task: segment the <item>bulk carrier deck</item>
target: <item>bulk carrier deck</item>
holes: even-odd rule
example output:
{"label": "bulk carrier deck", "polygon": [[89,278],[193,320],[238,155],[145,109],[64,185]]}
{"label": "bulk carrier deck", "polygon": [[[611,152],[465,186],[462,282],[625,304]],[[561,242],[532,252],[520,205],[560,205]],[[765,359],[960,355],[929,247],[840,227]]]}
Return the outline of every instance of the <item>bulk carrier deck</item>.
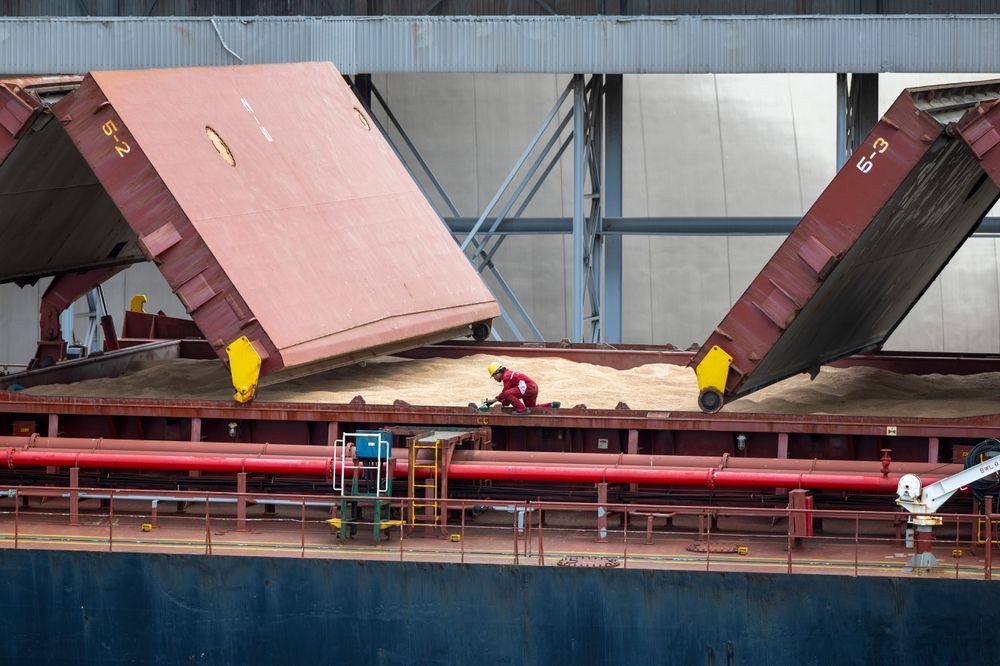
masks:
{"label": "bulk carrier deck", "polygon": [[[995,520],[992,501],[964,494],[952,500],[932,543],[908,530],[909,515],[896,506],[897,485],[906,473],[928,483],[961,471],[978,443],[1000,433],[1000,410],[956,416],[753,413],[724,408],[723,403],[819,365],[978,377],[1000,370],[1000,357],[873,353],[997,198],[992,136],[1000,84],[906,92],[705,345],[690,353],[667,348],[453,342],[455,334],[484,338],[497,307],[387,151],[355,144],[377,140],[330,67],[303,65],[234,73],[164,69],[159,85],[184,92],[176,121],[197,131],[189,149],[229,203],[243,189],[257,193],[240,213],[213,208],[213,195],[181,168],[148,106],[150,91],[120,72],[6,89],[26,110],[0,175],[14,185],[36,149],[56,143],[75,159],[48,184],[53,191],[83,178],[94,208],[121,211],[107,228],[96,214],[88,235],[111,245],[70,245],[56,267],[47,253],[20,249],[0,279],[22,281],[58,273],[67,292],[47,291],[38,353],[31,371],[0,377],[0,442],[7,465],[0,478],[0,538],[11,580],[42,582],[74,612],[125,619],[98,640],[122,661],[144,653],[128,643],[148,624],[169,626],[181,639],[152,638],[165,661],[190,658],[196,645],[205,659],[318,661],[329,657],[314,634],[352,634],[347,660],[438,661],[446,644],[449,662],[612,661],[625,650],[654,659],[668,640],[684,663],[764,654],[764,661],[802,661],[809,643],[826,631],[844,637],[874,622],[886,630],[830,647],[830,656],[850,662],[928,658],[929,628],[907,633],[931,600],[976,617],[989,607]],[[411,361],[484,355],[516,361],[551,357],[622,370],[657,363],[691,365],[694,409],[568,406],[522,416],[460,404],[367,403],[365,367],[356,367],[358,399],[333,404],[267,400],[279,382],[393,354]],[[394,173],[384,199],[364,177],[331,178],[342,197],[332,204],[321,186],[269,191],[258,165],[291,80],[310,85],[338,109],[328,135],[337,149],[383,160],[353,167]],[[193,323],[132,310],[105,355],[47,364],[63,350],[50,329],[53,305],[142,256],[154,260],[192,315]],[[137,364],[217,358],[227,363],[235,399],[31,395],[33,388],[121,375]],[[409,269],[359,272],[368,263],[349,248],[380,246],[404,231],[419,239],[411,266],[433,266],[432,277]],[[856,162],[873,149],[894,167],[856,210],[843,206]],[[3,597],[23,610],[14,621],[29,658],[51,611],[41,593],[24,600],[12,584]],[[933,193],[934,221],[908,251],[879,261],[887,238]],[[259,252],[314,251],[324,229],[349,246],[341,264],[319,255],[265,274]],[[220,75],[228,91],[251,105],[213,122],[214,141],[190,109],[211,106]],[[556,648],[540,637],[550,627],[586,626],[588,635]],[[118,130],[143,160],[135,171],[119,169]],[[707,646],[685,639],[685,621],[720,628]],[[90,602],[89,571],[116,593],[112,604]],[[283,225],[273,212],[306,200],[301,225]],[[471,616],[487,630],[476,648],[464,644]],[[936,566],[913,566],[912,548],[939,553]],[[243,626],[224,646],[211,641],[222,624]],[[791,638],[778,645],[757,635],[776,625]],[[909,283],[887,279],[918,264],[927,269]],[[946,110],[962,119],[947,125],[933,101],[955,97]],[[12,194],[28,210],[42,210],[31,190]],[[58,210],[44,223],[63,230],[73,216]],[[248,638],[263,625],[274,638],[265,646]],[[826,237],[831,209],[848,221]],[[21,234],[28,215],[1,220]],[[249,155],[248,184],[230,176],[243,165]],[[288,233],[273,249],[268,224]],[[138,190],[164,205],[156,215]],[[856,287],[870,282],[885,287],[874,295]],[[884,304],[877,318],[858,305]],[[843,330],[830,328],[830,302]],[[388,215],[390,230],[371,223]]]}

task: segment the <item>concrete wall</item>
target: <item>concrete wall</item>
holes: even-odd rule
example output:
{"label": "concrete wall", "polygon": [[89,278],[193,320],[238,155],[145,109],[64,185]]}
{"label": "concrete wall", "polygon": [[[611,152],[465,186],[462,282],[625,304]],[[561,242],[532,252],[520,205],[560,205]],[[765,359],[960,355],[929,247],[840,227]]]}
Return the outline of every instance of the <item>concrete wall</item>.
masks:
{"label": "concrete wall", "polygon": [[[835,173],[835,76],[812,75],[645,75],[624,78],[624,216],[798,216],[808,209]],[[374,81],[463,216],[476,216],[485,207],[570,78],[566,75],[380,75]],[[623,335],[626,342],[686,345],[704,340],[782,241],[779,237],[626,237],[624,243]],[[888,342],[892,349],[1000,352],[1000,263],[996,238],[975,238],[965,246]],[[510,237],[498,253],[497,265],[547,339],[567,338],[572,330],[570,305],[572,245],[569,236]],[[21,362],[33,354],[40,287],[22,289],[0,285],[0,362]],[[144,292],[151,298],[146,310],[182,314],[184,309],[150,265],[139,265],[112,280],[106,289],[111,312],[121,313],[133,293]],[[524,214],[530,216],[572,216],[572,164],[566,154]],[[880,110],[886,109],[904,86],[992,77],[959,74],[951,75],[881,75]]]}

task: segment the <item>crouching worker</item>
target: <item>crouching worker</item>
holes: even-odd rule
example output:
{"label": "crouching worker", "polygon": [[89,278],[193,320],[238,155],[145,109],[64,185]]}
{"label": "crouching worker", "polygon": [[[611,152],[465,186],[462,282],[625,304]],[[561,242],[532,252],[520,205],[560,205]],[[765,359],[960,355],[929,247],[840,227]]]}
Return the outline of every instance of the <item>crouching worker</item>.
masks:
{"label": "crouching worker", "polygon": [[503,388],[495,399],[488,400],[482,405],[488,409],[489,405],[495,402],[499,402],[504,406],[513,406],[515,414],[521,415],[530,414],[530,408],[556,408],[560,407],[560,402],[554,401],[547,403],[536,404],[538,393],[538,385],[529,377],[523,373],[508,369],[498,362],[494,361],[488,365],[488,372],[494,380],[503,384]]}

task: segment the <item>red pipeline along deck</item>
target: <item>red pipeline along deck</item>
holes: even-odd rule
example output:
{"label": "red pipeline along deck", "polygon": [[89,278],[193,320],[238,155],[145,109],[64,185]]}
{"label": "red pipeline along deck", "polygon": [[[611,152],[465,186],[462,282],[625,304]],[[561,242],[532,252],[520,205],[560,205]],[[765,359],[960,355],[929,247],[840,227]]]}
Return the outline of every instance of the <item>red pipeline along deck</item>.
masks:
{"label": "red pipeline along deck", "polygon": [[258,376],[280,372],[286,378],[461,335],[485,338],[499,308],[405,168],[335,68],[327,62],[276,65],[104,72],[77,77],[0,81],[0,282],[31,283],[44,276],[65,278],[67,293],[81,295],[132,262],[153,260],[217,355],[230,364],[238,401],[252,399]]}
{"label": "red pipeline along deck", "polygon": [[735,304],[691,361],[699,376],[699,405],[705,412],[717,412],[726,400],[733,400],[800,372],[816,373],[822,365],[857,353],[880,348],[997,200],[1000,175],[1000,80],[965,84],[907,89],[902,93]]}

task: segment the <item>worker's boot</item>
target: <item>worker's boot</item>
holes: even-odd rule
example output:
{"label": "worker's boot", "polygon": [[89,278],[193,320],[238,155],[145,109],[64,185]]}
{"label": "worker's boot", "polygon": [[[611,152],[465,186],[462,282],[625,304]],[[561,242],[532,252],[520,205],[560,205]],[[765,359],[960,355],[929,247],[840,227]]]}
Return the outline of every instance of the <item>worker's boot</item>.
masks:
{"label": "worker's boot", "polygon": [[558,408],[562,405],[560,401],[553,401],[550,403],[550,407],[554,409]]}
{"label": "worker's boot", "polygon": [[532,411],[528,408],[526,408],[520,411],[514,411],[515,416],[516,415],[529,415]]}

